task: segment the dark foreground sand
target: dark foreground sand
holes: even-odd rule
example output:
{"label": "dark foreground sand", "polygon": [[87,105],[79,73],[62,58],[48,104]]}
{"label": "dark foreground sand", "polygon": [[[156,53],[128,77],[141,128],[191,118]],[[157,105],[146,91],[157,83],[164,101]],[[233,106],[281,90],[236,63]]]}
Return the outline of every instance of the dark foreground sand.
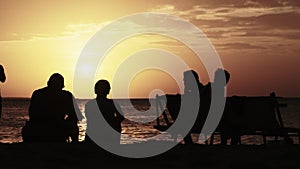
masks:
{"label": "dark foreground sand", "polygon": [[173,169],[182,168],[208,168],[212,169],[219,168],[255,169],[260,168],[264,169],[273,168],[283,169],[294,168],[300,168],[300,145],[286,145],[282,144],[272,145],[250,145],[228,146],[215,145],[211,146],[201,145],[191,145],[189,146],[180,144],[167,152],[154,157],[138,159],[126,158],[111,154],[98,147],[91,144],[86,144],[82,143],[76,144],[23,143],[17,143],[13,144],[0,144],[0,169],[19,168],[38,168],[42,169],[47,168],[83,169],[92,168],[131,168],[142,168],[157,169],[162,168]]}

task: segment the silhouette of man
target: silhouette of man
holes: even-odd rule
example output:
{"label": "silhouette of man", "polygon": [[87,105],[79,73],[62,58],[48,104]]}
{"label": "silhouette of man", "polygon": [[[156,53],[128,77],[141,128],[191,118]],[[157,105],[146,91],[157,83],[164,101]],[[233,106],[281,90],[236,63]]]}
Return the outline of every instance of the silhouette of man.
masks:
{"label": "silhouette of man", "polygon": [[[0,82],[4,83],[6,81],[6,77],[4,69],[4,68],[0,63]],[[2,102],[1,91],[1,87],[0,90],[0,119],[1,121],[2,109]]]}
{"label": "silhouette of man", "polygon": [[[123,115],[122,114],[120,106],[111,99],[108,99],[107,96],[109,93],[111,88],[109,82],[106,80],[100,80],[95,84],[94,91],[97,96],[95,97],[97,98],[88,102],[85,106],[85,114],[87,122],[87,127],[86,142],[90,142],[92,140],[91,139],[87,134],[91,132],[95,132],[100,135],[101,135],[101,141],[119,144],[120,142],[121,132],[122,130],[121,123],[124,119]],[[99,109],[101,113],[106,122],[108,123],[111,128],[115,130],[118,134],[111,132],[105,131],[94,127],[98,127],[98,126],[94,124],[98,122],[94,120],[97,118],[96,115],[99,111]],[[99,131],[103,132],[101,133],[97,133]],[[100,126],[102,125],[101,123]]]}
{"label": "silhouette of man", "polygon": [[29,121],[23,128],[22,135],[24,141],[51,141],[66,142],[70,136],[73,142],[78,142],[79,130],[77,124],[78,120],[82,120],[82,116],[74,98],[71,92],[63,90],[64,86],[64,79],[62,75],[58,73],[52,74],[47,83],[47,87],[42,88],[34,91],[31,98],[29,110]]}

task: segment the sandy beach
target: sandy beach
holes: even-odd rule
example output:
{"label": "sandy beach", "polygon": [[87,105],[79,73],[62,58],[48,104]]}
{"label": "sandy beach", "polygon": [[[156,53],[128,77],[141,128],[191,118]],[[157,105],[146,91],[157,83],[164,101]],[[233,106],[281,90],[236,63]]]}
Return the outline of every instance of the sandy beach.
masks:
{"label": "sandy beach", "polygon": [[[153,157],[137,159],[121,157],[108,152],[95,145],[82,143],[74,144],[46,143],[22,143],[6,144],[2,143],[0,146],[0,158],[1,167],[6,169],[15,168],[70,168],[74,169],[85,168],[145,168],[153,169],[160,168],[210,168],[247,168],[251,169],[262,168],[276,168],[280,169],[287,168],[299,168],[300,162],[300,145],[286,145],[282,144],[264,145],[249,145],[227,146],[215,145],[211,146],[203,145],[185,145],[179,144],[172,149],[162,154]],[[132,145],[123,145],[126,146],[134,146]]]}

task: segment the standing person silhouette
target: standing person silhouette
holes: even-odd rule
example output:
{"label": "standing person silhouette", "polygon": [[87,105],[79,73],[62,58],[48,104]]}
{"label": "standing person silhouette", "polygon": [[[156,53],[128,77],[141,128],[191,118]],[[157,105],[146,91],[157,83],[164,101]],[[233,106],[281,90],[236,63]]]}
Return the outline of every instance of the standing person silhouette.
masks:
{"label": "standing person silhouette", "polygon": [[[226,98],[225,88],[227,85],[229,81],[231,76],[229,72],[229,71],[220,68],[215,71],[214,80],[214,82],[207,85],[208,87],[207,92],[205,93],[211,102],[211,86],[214,85],[217,91],[216,93],[217,93],[219,97],[224,97]],[[226,125],[224,125],[224,121],[228,120],[226,114],[226,106],[225,104],[223,115],[222,113],[222,117],[218,125],[218,128],[223,131],[220,134],[221,140],[221,144],[226,144],[228,137],[228,133],[234,132],[228,130]],[[224,80],[225,77],[225,82]]]}
{"label": "standing person silhouette", "polygon": [[[4,83],[6,81],[6,77],[4,69],[4,68],[0,63],[0,82]],[[2,102],[1,91],[1,87],[0,90],[0,119],[1,121],[2,109]]]}
{"label": "standing person silhouette", "polygon": [[[107,96],[109,93],[111,88],[109,82],[106,80],[100,80],[95,84],[94,89],[94,91],[97,96],[96,97],[96,98],[88,102],[85,106],[85,114],[87,122],[86,142],[90,142],[92,138],[87,135],[90,133],[95,133],[100,136],[101,141],[111,144],[120,144],[121,132],[122,131],[121,122],[125,119],[121,110],[120,106],[111,99],[108,99]],[[103,130],[103,128],[99,129],[97,125],[96,117],[99,110],[105,120],[109,125],[112,129],[116,131],[116,133]],[[105,124],[98,124],[100,127],[104,125]],[[100,133],[97,132],[100,131]]]}
{"label": "standing person silhouette", "polygon": [[66,142],[70,136],[73,142],[78,142],[79,130],[77,124],[78,120],[82,120],[83,117],[81,113],[71,92],[63,90],[64,86],[64,79],[62,75],[58,73],[52,74],[47,83],[47,87],[42,88],[34,91],[31,98],[29,110],[29,120],[23,128],[22,131],[23,141],[43,141]]}
{"label": "standing person silhouette", "polygon": [[[211,108],[212,94],[212,88],[214,88],[216,94],[215,97],[226,97],[225,94],[225,88],[227,85],[229,81],[230,77],[230,73],[226,70],[222,68],[218,68],[214,73],[214,79],[212,82],[208,82],[203,88],[201,92],[201,104],[200,108],[201,118],[200,117],[201,130],[202,130],[207,119],[209,112]],[[204,134],[212,135],[210,131],[203,131]],[[217,127],[219,127],[223,124],[218,124],[219,126]],[[206,142],[208,145],[207,139]],[[221,137],[223,138],[223,134]],[[223,115],[222,118],[223,120]]]}
{"label": "standing person silhouette", "polygon": [[[192,70],[188,70],[183,72],[184,91],[184,96],[187,97],[188,97],[193,100],[197,100],[198,99],[195,97],[200,97],[201,95],[200,96],[203,86],[204,85],[200,82],[199,77],[199,76],[196,71]],[[189,132],[184,138],[185,145],[186,144],[193,144],[193,142],[191,134],[196,127],[196,124],[194,124],[192,128]],[[197,120],[200,116],[198,111],[198,113],[196,121],[195,123],[197,123]],[[198,106],[197,111],[199,108]],[[201,98],[198,98],[199,99]]]}

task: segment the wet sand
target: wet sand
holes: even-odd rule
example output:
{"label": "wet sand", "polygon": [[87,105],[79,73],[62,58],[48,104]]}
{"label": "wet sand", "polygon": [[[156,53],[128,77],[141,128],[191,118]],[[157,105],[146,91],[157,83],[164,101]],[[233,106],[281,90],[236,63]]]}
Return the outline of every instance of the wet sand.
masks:
{"label": "wet sand", "polygon": [[137,159],[121,157],[110,153],[94,145],[81,143],[77,144],[41,143],[25,143],[3,144],[0,144],[0,166],[5,169],[16,168],[66,168],[78,169],[97,168],[143,168],[156,169],[162,168],[173,169],[194,168],[208,168],[212,169],[223,168],[255,169],[260,168],[276,168],[280,169],[287,168],[299,168],[300,164],[300,145],[288,145],[284,144],[264,145],[249,145],[227,146],[215,145],[211,146],[203,145],[184,145],[180,144],[165,153],[153,157]]}

